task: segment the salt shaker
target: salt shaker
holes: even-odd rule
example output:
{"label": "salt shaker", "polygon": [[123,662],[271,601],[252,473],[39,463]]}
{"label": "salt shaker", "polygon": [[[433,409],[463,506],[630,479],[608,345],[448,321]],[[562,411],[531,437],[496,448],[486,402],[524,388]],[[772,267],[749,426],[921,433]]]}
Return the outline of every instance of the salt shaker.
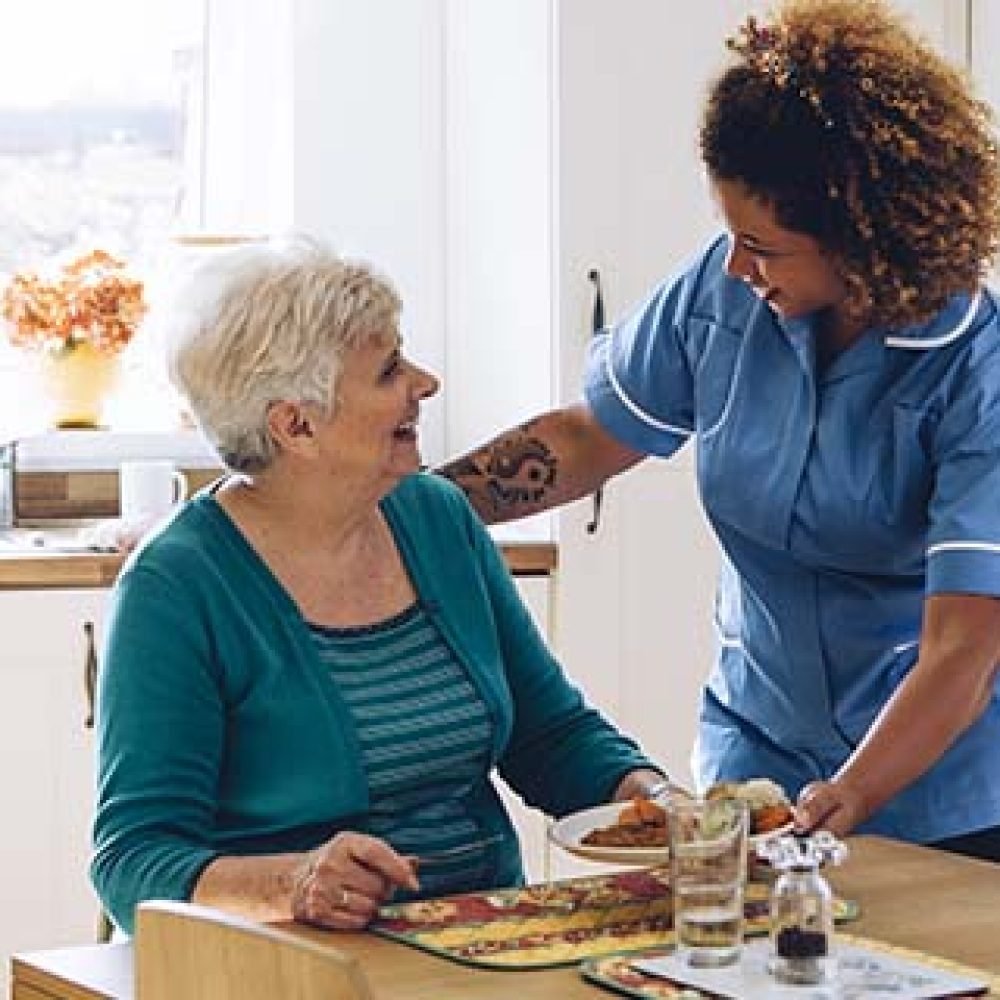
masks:
{"label": "salt shaker", "polygon": [[766,856],[781,873],[772,888],[770,901],[772,956],[768,968],[778,981],[798,985],[820,985],[832,982],[836,977],[836,959],[833,952],[834,898],[829,884],[819,870],[823,862],[838,864],[846,855],[846,847],[829,833],[823,832],[807,838],[783,837],[764,847]]}

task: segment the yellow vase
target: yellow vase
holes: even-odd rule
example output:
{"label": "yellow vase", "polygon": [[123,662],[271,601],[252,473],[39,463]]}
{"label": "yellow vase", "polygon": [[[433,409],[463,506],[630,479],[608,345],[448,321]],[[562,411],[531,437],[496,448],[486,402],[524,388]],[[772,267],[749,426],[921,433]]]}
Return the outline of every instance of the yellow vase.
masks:
{"label": "yellow vase", "polygon": [[42,366],[42,377],[51,408],[51,420],[57,428],[96,428],[101,426],[105,404],[116,386],[119,367],[119,355],[100,351],[86,343],[81,343],[66,351],[45,356]]}

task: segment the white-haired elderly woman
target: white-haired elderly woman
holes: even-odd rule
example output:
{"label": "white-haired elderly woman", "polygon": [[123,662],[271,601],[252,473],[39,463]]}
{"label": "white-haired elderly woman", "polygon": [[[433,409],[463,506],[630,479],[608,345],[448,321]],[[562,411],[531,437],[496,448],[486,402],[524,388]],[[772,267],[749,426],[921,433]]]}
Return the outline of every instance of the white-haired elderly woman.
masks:
{"label": "white-haired elderly woman", "polygon": [[[643,793],[663,776],[638,748],[584,702],[545,647],[498,553],[459,489],[420,468],[417,432],[421,402],[437,391],[438,379],[403,355],[398,327],[399,299],[388,283],[362,264],[347,262],[314,245],[236,251],[208,267],[188,293],[188,318],[172,349],[173,378],[230,473],[192,499],[130,557],[115,586],[99,693],[99,787],[91,874],[101,899],[119,927],[130,932],[137,903],[150,898],[190,899],[260,919],[294,918],[333,928],[360,929],[384,900],[517,884],[523,879],[517,836],[489,777],[494,767],[527,802],[555,815]],[[418,855],[469,844],[483,846],[449,863],[420,869]]]}

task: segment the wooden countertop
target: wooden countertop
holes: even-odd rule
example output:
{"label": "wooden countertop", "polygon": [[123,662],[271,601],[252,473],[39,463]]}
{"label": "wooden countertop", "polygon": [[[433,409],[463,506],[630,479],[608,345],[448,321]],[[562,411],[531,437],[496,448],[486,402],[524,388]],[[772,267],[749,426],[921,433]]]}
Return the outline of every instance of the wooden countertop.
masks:
{"label": "wooden countertop", "polygon": [[[934,954],[1000,975],[1000,866],[879,838],[861,837],[851,840],[851,858],[830,876],[840,894],[859,902],[862,916],[848,928],[850,933]],[[582,980],[575,967],[527,971],[492,971],[461,965],[373,935],[326,932],[286,923],[281,927],[356,954],[376,997],[397,1000],[509,1000],[515,993],[519,1000],[598,1000],[611,994]],[[13,1000],[91,1000],[133,997],[131,945],[118,944],[33,953],[12,958]]]}
{"label": "wooden countertop", "polygon": [[[109,587],[114,581],[124,558],[121,554],[107,553],[70,553],[22,551],[0,552],[0,590],[84,589]],[[544,576],[553,572],[557,564],[557,552],[555,544],[550,542],[519,542],[502,544],[500,548],[512,573],[516,576]]]}
{"label": "wooden countertop", "polygon": [[[118,512],[118,476],[115,470],[48,472],[24,471],[17,474],[16,508],[19,520],[31,522],[33,526],[70,521],[117,518]],[[0,590],[35,590],[63,588],[98,588],[111,586],[117,575],[124,557],[111,553],[60,553],[56,551],[0,551]],[[509,538],[499,544],[511,571],[515,576],[543,576],[553,573],[557,564],[557,549],[555,543]],[[218,478],[223,470],[207,468],[184,468],[191,492],[200,489]]]}

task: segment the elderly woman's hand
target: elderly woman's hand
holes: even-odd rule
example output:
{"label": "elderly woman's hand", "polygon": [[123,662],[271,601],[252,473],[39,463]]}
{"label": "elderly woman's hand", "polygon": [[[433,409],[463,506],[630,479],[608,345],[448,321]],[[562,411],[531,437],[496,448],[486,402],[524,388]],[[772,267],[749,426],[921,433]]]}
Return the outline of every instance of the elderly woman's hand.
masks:
{"label": "elderly woman's hand", "polygon": [[292,915],[296,920],[329,928],[357,930],[365,927],[375,915],[379,906],[386,901],[396,886],[418,891],[419,885],[412,863],[399,854],[385,841],[359,833],[342,832],[304,857],[303,862],[294,877],[292,896]]}
{"label": "elderly woman's hand", "polygon": [[849,783],[837,778],[830,781],[819,781],[808,784],[800,792],[794,809],[796,829],[802,832],[810,832],[816,829],[826,829],[838,836],[846,835],[868,817],[869,811],[860,792]]}
{"label": "elderly woman's hand", "polygon": [[691,798],[691,794],[688,790],[676,784],[662,773],[651,769],[637,769],[626,774],[615,789],[612,801],[619,802],[629,801],[634,798],[650,798],[657,799],[667,797]]}

